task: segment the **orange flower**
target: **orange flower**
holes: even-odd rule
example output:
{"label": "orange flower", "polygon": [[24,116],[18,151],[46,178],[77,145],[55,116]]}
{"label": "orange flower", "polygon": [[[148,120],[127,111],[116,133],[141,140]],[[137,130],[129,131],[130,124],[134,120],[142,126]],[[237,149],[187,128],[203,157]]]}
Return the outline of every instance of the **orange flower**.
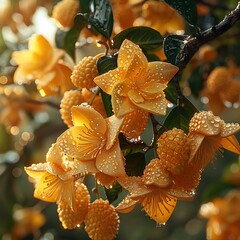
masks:
{"label": "orange flower", "polygon": [[71,69],[67,66],[62,63],[59,63],[59,61],[62,57],[64,55],[64,51],[59,49],[53,48],[47,40],[41,35],[36,34],[31,37],[29,41],[28,50],[16,51],[12,54],[12,59],[19,65],[17,69],[14,74],[14,82],[21,84],[24,83],[28,83],[32,80],[37,79],[38,90],[42,90],[42,95],[56,94],[60,92],[59,89],[65,91],[71,87],[72,85],[70,78],[71,73]]}
{"label": "orange flower", "polygon": [[235,153],[240,154],[240,146],[233,134],[237,133],[240,129],[239,124],[235,123],[226,123],[218,117],[213,115],[212,111],[201,111],[203,112],[195,113],[190,122],[189,129],[190,154],[190,161],[192,161],[199,166],[200,169],[204,168],[214,157],[214,155],[220,148],[224,148]]}
{"label": "orange flower", "polygon": [[130,195],[125,198],[117,207],[116,210],[119,212],[127,213],[131,211],[137,203],[141,204],[148,215],[158,223],[163,224],[169,219],[175,207],[177,202],[177,198],[173,197],[166,192],[163,188],[155,186],[148,186],[144,183],[143,178],[139,177],[127,177],[119,179],[119,183],[126,189],[130,192]]}
{"label": "orange flower", "polygon": [[117,138],[123,119],[117,119],[114,115],[110,118],[104,119],[101,114],[88,105],[82,105],[78,106],[72,106],[72,121],[74,126],[66,131],[57,139],[57,143],[59,147],[67,156],[78,159],[83,162],[88,161],[95,161],[96,166],[99,171],[106,174],[114,177],[121,176],[125,175],[124,162],[119,143]]}
{"label": "orange flower", "polygon": [[30,177],[32,178],[35,185],[34,197],[35,197],[44,201],[51,202],[58,202],[64,199],[72,209],[73,205],[73,200],[75,192],[75,186],[74,188],[75,179],[71,171],[64,165],[63,158],[56,144],[54,144],[49,150],[47,157],[47,162],[43,163],[33,164],[29,167],[25,167],[25,170]]}
{"label": "orange flower", "polygon": [[176,66],[163,62],[152,62],[148,63],[146,58],[139,46],[126,39],[122,44],[119,51],[118,62],[118,68],[99,76],[94,79],[95,83],[107,93],[112,95],[112,102],[113,110],[116,116],[120,117],[138,108],[142,109],[157,115],[165,115],[166,111],[166,102],[163,90],[167,87],[167,83],[174,77],[178,70]]}

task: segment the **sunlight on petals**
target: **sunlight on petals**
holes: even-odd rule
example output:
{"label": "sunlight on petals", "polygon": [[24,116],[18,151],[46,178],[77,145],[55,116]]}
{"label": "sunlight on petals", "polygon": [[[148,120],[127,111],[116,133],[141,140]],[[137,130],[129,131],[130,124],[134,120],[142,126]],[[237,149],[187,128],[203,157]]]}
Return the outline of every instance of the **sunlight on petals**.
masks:
{"label": "sunlight on petals", "polygon": [[163,192],[159,191],[154,191],[149,194],[145,195],[146,196],[140,198],[138,201],[143,207],[147,214],[158,223],[161,224],[165,224],[168,220],[172,214],[177,202],[177,199]]}
{"label": "sunlight on petals", "polygon": [[134,102],[134,99],[131,98],[131,96],[129,96],[131,101],[137,106],[151,113],[159,115],[165,115],[166,113],[166,103],[165,96],[163,95],[154,99],[146,100],[144,102],[140,103]]}
{"label": "sunlight on petals", "polygon": [[230,151],[240,155],[240,146],[236,138],[237,137],[230,135],[232,136],[225,137],[227,138],[222,138],[220,143],[222,147]]}
{"label": "sunlight on petals", "polygon": [[[34,196],[35,197],[44,201],[49,202],[57,202],[64,198],[71,207],[72,205],[72,201],[74,189],[74,179],[73,177],[69,177],[69,179],[64,180],[60,179],[56,174],[56,176],[52,174],[47,171],[47,164],[35,164],[29,167],[25,167],[25,170],[30,177],[33,178],[36,183],[35,187]],[[45,170],[44,168],[43,166],[45,166]]]}
{"label": "sunlight on petals", "polygon": [[94,82],[102,89],[106,92],[106,93],[111,94],[113,90],[113,87],[118,83],[123,81],[125,76],[125,74],[123,75],[121,70],[120,68],[116,68],[116,69],[110,71],[95,78],[94,77]]}
{"label": "sunlight on petals", "polygon": [[81,160],[90,160],[96,157],[99,153],[105,144],[106,139],[104,135],[100,133],[96,132],[91,128],[89,128],[86,126],[77,126],[71,128],[67,130],[58,137],[57,142],[58,145],[61,150],[62,151],[67,155],[75,158],[79,158]]}
{"label": "sunlight on petals", "polygon": [[99,170],[105,174],[116,177],[123,176],[125,176],[126,175],[124,165],[124,161],[122,153],[120,147],[118,140],[112,147],[110,150],[102,149],[100,154],[97,155],[96,160],[96,166]]}
{"label": "sunlight on petals", "polygon": [[131,65],[133,60],[132,59],[136,56],[138,59],[141,67],[147,67],[147,60],[140,47],[127,39],[125,39],[121,46],[119,51],[118,62],[118,66],[124,68],[125,70],[129,70],[133,68],[129,66]]}
{"label": "sunlight on petals", "polygon": [[109,150],[115,142],[116,141],[120,130],[124,120],[124,118],[118,118],[114,115],[106,119],[107,129],[108,127],[107,136],[106,149]]}
{"label": "sunlight on petals", "polygon": [[28,47],[30,52],[32,52],[38,55],[39,56],[44,56],[44,55],[49,58],[49,57],[51,58],[53,54],[53,49],[51,45],[49,43],[42,35],[34,34],[34,36],[33,34],[29,40]]}
{"label": "sunlight on petals", "polygon": [[107,130],[107,126],[105,121],[101,114],[89,106],[84,107],[82,106],[73,106],[71,110],[72,112],[72,119],[74,126],[80,126],[90,128],[97,132],[102,133],[100,134],[105,134],[106,130]]}

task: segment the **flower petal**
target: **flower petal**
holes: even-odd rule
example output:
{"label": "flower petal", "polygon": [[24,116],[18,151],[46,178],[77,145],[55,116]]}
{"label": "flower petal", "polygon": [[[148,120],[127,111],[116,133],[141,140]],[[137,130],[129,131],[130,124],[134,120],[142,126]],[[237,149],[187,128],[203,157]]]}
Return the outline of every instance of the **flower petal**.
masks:
{"label": "flower petal", "polygon": [[189,162],[193,159],[196,154],[196,153],[205,137],[203,134],[191,133],[188,135],[188,139],[190,146],[190,153]]}
{"label": "flower petal", "polygon": [[79,105],[81,106],[74,106],[71,108],[72,114],[72,119],[74,126],[79,126],[86,127],[95,131],[98,133],[103,134],[107,131],[107,125],[104,118],[103,119],[102,115],[91,107],[89,106]]}
{"label": "flower petal", "polygon": [[44,201],[49,202],[57,202],[61,200],[63,198],[66,200],[70,207],[72,207],[72,202],[74,190],[74,179],[73,177],[63,181],[63,180],[56,176],[50,173],[43,169],[48,165],[46,164],[42,165],[44,164],[36,165],[35,164],[30,167],[25,168],[25,170],[30,177],[33,177],[36,182],[34,194],[34,198],[35,197]]}
{"label": "flower petal", "polygon": [[118,118],[114,115],[106,119],[107,127],[108,128],[107,132],[107,136],[106,149],[109,150],[115,142],[117,138],[119,133],[124,120],[124,118]]}
{"label": "flower petal", "polygon": [[90,160],[96,157],[101,150],[104,146],[106,141],[105,136],[100,133],[93,131],[93,129],[89,128],[86,126],[77,126],[69,129],[59,136],[57,140],[57,143],[62,152],[63,152],[68,156],[72,157],[73,158],[78,158],[81,160]]}
{"label": "flower petal", "polygon": [[[144,68],[147,68],[147,59],[143,53],[140,47],[127,39],[125,39],[122,44],[119,51],[118,60],[118,67],[120,67],[124,68],[125,71],[127,71],[132,63],[133,60],[135,56],[138,58],[140,66],[144,66]],[[132,70],[132,67],[131,68]]]}
{"label": "flower petal", "polygon": [[99,170],[100,171],[108,175],[116,177],[124,176],[126,175],[124,165],[125,165],[124,160],[120,147],[118,140],[112,147],[112,148],[108,150],[104,149],[101,150],[101,153],[99,153],[96,159],[96,166]]}
{"label": "flower petal", "polygon": [[[144,189],[149,189],[146,187],[145,187],[142,177],[138,177],[132,176],[134,177],[125,176],[120,178],[119,177],[118,181],[120,185],[131,193],[133,193],[138,190]],[[150,191],[148,190],[148,194]]]}
{"label": "flower petal", "polygon": [[129,95],[129,97],[133,104],[140,108],[145,110],[151,113],[158,115],[164,115],[166,114],[166,110],[167,104],[166,106],[166,101],[164,93],[163,94],[154,99],[145,99],[145,101],[141,103],[139,103],[135,102],[133,98]]}
{"label": "flower petal", "polygon": [[225,138],[222,138],[220,143],[222,146],[224,148],[230,151],[240,155],[240,146],[236,138],[234,137],[236,136],[229,136]]}
{"label": "flower petal", "polygon": [[221,134],[221,137],[227,137],[236,133],[240,131],[240,125],[237,123],[226,123],[228,124],[224,124]]}
{"label": "flower petal", "polygon": [[78,160],[80,159],[75,159],[74,162],[74,167],[72,171],[73,176],[74,175],[81,174],[96,173],[100,171],[96,168],[95,160],[84,161]]}
{"label": "flower petal", "polygon": [[203,111],[195,113],[191,120],[190,119],[189,130],[191,132],[195,132],[200,133],[207,136],[211,136],[218,135],[221,133],[223,125],[224,125],[224,121],[219,118],[221,117],[216,116],[215,117],[211,111]]}
{"label": "flower petal", "polygon": [[123,84],[119,83],[114,88],[112,95],[112,105],[115,116],[120,118],[122,117],[128,113],[133,111],[135,108],[133,104],[131,102],[128,97],[122,96],[119,93],[123,90],[124,86]]}
{"label": "flower petal", "polygon": [[177,199],[161,191],[154,191],[144,196],[138,201],[143,207],[147,214],[158,223],[161,224],[165,224],[168,220],[172,214],[177,202]]}
{"label": "flower petal", "polygon": [[105,92],[109,94],[112,94],[113,89],[116,84],[123,81],[125,76],[125,74],[122,68],[116,68],[118,69],[110,70],[110,71],[95,78],[94,77],[94,82]]}
{"label": "flower petal", "polygon": [[[190,158],[189,162],[193,161],[196,166],[200,169],[201,169],[205,168],[208,163],[213,160],[216,152],[220,149],[221,145],[221,139],[222,138],[213,136],[211,137],[205,136],[203,140],[203,134],[198,134],[192,133],[194,134],[190,134],[192,139],[193,139],[191,145],[195,145],[195,150],[192,152],[195,152],[195,154],[191,153],[191,150],[190,150]],[[191,146],[190,145],[190,149],[191,149]]]}
{"label": "flower petal", "polygon": [[53,49],[51,45],[49,43],[46,38],[39,34],[33,34],[29,40],[28,46],[29,50],[29,51],[33,52],[40,56],[45,56],[49,58],[49,57],[51,58],[53,53]]}
{"label": "flower petal", "polygon": [[117,212],[124,213],[128,213],[132,211],[136,205],[137,203],[137,201],[133,200],[128,196],[126,196],[119,204],[116,208],[115,208]]}
{"label": "flower petal", "polygon": [[17,51],[13,52],[12,57],[13,60],[19,65],[23,68],[29,71],[31,70],[32,71],[35,73],[35,71],[38,71],[38,73],[46,66],[46,62],[41,60],[41,58],[36,54],[27,50],[23,50],[21,51]]}

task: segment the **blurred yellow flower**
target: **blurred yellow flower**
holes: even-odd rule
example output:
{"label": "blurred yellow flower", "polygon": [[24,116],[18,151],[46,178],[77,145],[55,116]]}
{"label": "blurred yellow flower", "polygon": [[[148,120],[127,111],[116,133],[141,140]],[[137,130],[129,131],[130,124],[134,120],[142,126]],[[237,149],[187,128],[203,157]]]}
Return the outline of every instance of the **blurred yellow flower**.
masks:
{"label": "blurred yellow flower", "polygon": [[57,143],[62,152],[63,152],[68,156],[72,158],[76,158],[82,162],[89,161],[95,161],[96,166],[99,171],[108,175],[115,177],[121,176],[125,175],[124,160],[117,137],[122,123],[124,119],[118,119],[114,114],[111,118],[104,119],[101,114],[88,105],[82,105],[78,106],[72,106],[72,120],[74,126],[67,130],[61,135],[57,138]]}
{"label": "blurred yellow flower", "polygon": [[12,59],[19,65],[14,74],[14,82],[20,84],[24,83],[28,83],[32,80],[36,80],[37,86],[42,96],[51,95],[56,95],[67,90],[72,87],[72,84],[70,78],[72,70],[65,64],[61,60],[61,59],[65,53],[63,50],[52,47],[48,41],[41,35],[35,34],[29,39],[28,50],[16,51],[12,53]]}
{"label": "blurred yellow flower", "polygon": [[240,234],[240,230],[239,226],[240,222],[240,214],[239,210],[240,206],[240,190],[232,190],[223,198],[216,198],[209,202],[202,205],[199,212],[201,217],[208,219],[207,230],[206,228],[207,234],[207,239],[210,240],[233,239],[239,239]]}
{"label": "blurred yellow flower", "polygon": [[240,129],[240,125],[237,123],[226,123],[217,116],[216,116],[210,111],[202,111],[194,114],[190,121],[189,128],[189,133],[188,137],[190,144],[190,161],[192,161],[199,166],[200,169],[203,169],[214,157],[214,155],[219,149],[224,148],[237,154],[240,154],[240,146],[233,134],[237,133]]}
{"label": "blurred yellow flower", "polygon": [[112,95],[112,102],[113,110],[116,116],[120,117],[138,108],[142,109],[157,115],[165,115],[166,111],[166,102],[163,90],[167,87],[167,83],[172,79],[179,69],[170,63],[160,62],[148,62],[145,56],[139,46],[126,39],[122,44],[119,51],[118,62],[118,68],[117,68],[95,78],[94,81],[101,89],[107,93]]}

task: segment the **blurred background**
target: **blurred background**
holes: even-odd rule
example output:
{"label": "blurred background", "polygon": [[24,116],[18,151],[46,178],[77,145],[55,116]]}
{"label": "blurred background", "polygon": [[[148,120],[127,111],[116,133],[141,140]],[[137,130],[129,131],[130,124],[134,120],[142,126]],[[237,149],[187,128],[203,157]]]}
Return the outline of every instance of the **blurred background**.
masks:
{"label": "blurred background", "polygon": [[[38,91],[34,82],[27,84],[15,84],[12,77],[17,67],[11,59],[12,52],[27,49],[28,39],[34,33],[42,34],[53,46],[57,46],[56,36],[60,36],[70,29],[72,25],[66,26],[57,18],[53,16],[53,9],[60,1],[36,0],[0,0],[0,236],[1,240],[40,239],[44,240],[83,239],[89,239],[83,228],[75,230],[64,230],[58,218],[55,203],[46,203],[38,200],[33,197],[34,188],[24,171],[24,166],[28,166],[34,163],[44,162],[47,151],[61,133],[67,129],[59,112],[59,107],[62,96],[50,96],[43,98]],[[128,214],[120,214],[120,229],[116,239],[133,240],[177,240],[181,239],[190,240],[199,240],[206,239],[207,220],[199,215],[200,206],[216,198],[225,197],[230,191],[238,189],[240,185],[240,160],[236,154],[225,151],[223,157],[217,157],[203,172],[201,181],[192,202],[179,202],[170,220],[163,226],[159,226],[152,220],[138,207]],[[207,109],[211,110],[227,122],[240,122],[240,65],[240,26],[238,22],[231,30],[200,49],[185,70],[182,76],[181,85],[184,93],[195,105],[200,110]],[[143,25],[155,28],[164,36],[173,32],[188,33],[192,30],[178,16],[169,23],[169,28],[164,29],[162,26],[167,23],[159,19],[162,13],[154,10],[154,1],[139,1],[135,0],[123,1],[112,0],[113,11],[115,20],[114,32],[117,33],[126,28],[132,26]],[[228,12],[236,7],[238,0],[216,0],[196,1],[198,14],[198,26],[203,30],[208,28],[221,21]],[[230,90],[226,88],[220,92],[209,94],[206,83],[211,72],[218,66],[223,66],[227,68],[235,85]],[[82,35],[76,47],[76,63],[85,56],[94,55],[105,50],[97,47],[94,41],[96,36]],[[158,59],[165,60],[162,49],[154,53]],[[89,179],[88,187],[93,189],[93,183]],[[154,23],[159,20],[164,22],[158,25]],[[240,239],[240,238],[215,238],[218,239]],[[69,56],[69,63],[74,64]],[[236,136],[240,141],[240,134]],[[112,204],[117,205],[117,201]]]}

